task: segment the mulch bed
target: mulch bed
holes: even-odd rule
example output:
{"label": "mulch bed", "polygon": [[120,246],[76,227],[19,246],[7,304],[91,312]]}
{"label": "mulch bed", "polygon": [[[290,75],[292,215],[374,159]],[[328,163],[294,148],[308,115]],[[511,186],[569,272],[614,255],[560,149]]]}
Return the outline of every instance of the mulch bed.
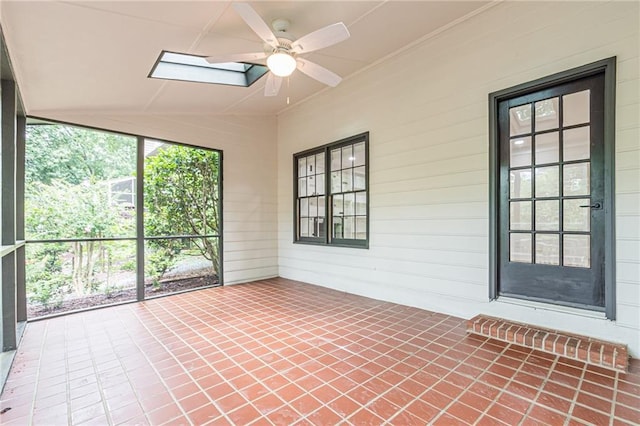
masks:
{"label": "mulch bed", "polygon": [[[58,306],[45,307],[41,305],[27,305],[27,314],[29,319],[85,309],[105,305],[131,301],[136,299],[136,288],[114,291],[108,295],[104,294],[96,294],[65,300]],[[217,275],[208,275],[163,281],[156,289],[151,283],[145,285],[145,297],[150,298],[196,288],[219,285],[219,281]]]}

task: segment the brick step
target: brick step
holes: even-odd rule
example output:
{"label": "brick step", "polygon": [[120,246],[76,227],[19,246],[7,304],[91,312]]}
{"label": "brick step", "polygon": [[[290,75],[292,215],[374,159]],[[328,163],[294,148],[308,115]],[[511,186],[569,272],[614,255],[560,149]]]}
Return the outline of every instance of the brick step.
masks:
{"label": "brick step", "polygon": [[628,350],[626,345],[599,340],[588,337],[529,325],[483,315],[479,315],[467,321],[467,332],[530,348],[576,360],[601,367],[622,372],[628,372],[629,360]]}

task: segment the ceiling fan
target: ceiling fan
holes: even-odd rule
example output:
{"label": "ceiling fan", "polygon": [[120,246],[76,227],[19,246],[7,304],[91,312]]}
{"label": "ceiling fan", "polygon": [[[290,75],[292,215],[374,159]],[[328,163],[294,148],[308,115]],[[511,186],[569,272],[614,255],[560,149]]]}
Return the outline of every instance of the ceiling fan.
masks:
{"label": "ceiling fan", "polygon": [[272,22],[275,34],[252,7],[246,3],[234,3],[233,8],[247,24],[265,43],[265,51],[261,52],[224,55],[207,57],[207,63],[248,62],[260,60],[266,58],[267,66],[271,72],[268,75],[265,87],[265,96],[274,96],[278,94],[283,78],[289,76],[297,69],[309,76],[327,85],[334,87],[343,79],[331,71],[313,62],[303,59],[300,55],[321,49],[336,44],[349,38],[350,34],[345,25],[341,22],[324,27],[295,40],[290,39],[291,35],[287,31],[290,23],[284,19],[278,19]]}

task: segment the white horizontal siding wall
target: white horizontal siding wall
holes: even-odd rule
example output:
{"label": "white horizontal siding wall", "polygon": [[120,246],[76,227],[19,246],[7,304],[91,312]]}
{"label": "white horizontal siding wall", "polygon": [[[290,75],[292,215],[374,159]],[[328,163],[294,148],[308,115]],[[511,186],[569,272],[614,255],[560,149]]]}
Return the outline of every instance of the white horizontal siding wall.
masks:
{"label": "white horizontal siding wall", "polygon": [[254,116],[178,116],[97,114],[93,115],[65,113],[33,112],[38,116],[135,134],[205,147],[223,150],[223,164],[224,274],[224,284],[234,284],[277,276],[277,258],[276,145],[276,121],[274,117]]}
{"label": "white horizontal siding wall", "polygon": [[[278,208],[279,275],[372,297],[468,317],[483,313],[628,343],[634,356],[640,356],[640,227],[639,42],[639,4],[635,2],[505,2],[497,5],[437,35],[427,39],[408,50],[281,114],[278,118]],[[617,320],[613,322],[560,310],[488,301],[488,93],[612,56],[618,56],[616,131]],[[292,176],[292,154],[346,137],[370,130],[370,250],[293,245]]]}

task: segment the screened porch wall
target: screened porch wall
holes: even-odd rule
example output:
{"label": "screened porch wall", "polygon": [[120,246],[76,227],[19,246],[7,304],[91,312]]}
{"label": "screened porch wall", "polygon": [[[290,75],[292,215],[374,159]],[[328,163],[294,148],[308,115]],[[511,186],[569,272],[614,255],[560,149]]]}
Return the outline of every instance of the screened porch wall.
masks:
{"label": "screened porch wall", "polygon": [[[640,195],[639,73],[638,60],[640,33],[638,2],[502,2],[421,42],[278,116],[278,199],[279,275],[385,300],[412,305],[469,318],[482,313],[627,343],[634,357],[640,356]],[[582,316],[565,311],[540,309],[488,300],[489,224],[488,94],[498,90],[617,55],[616,132],[616,261],[617,321]],[[297,245],[292,243],[292,154],[366,131],[370,131],[370,250]]]}
{"label": "screened porch wall", "polygon": [[277,276],[276,201],[276,125],[274,117],[260,116],[233,116],[215,117],[203,115],[182,116],[95,114],[89,115],[64,112],[36,111],[32,115],[84,125],[143,135],[150,138],[155,138],[223,150],[223,258],[224,284],[234,284]]}

